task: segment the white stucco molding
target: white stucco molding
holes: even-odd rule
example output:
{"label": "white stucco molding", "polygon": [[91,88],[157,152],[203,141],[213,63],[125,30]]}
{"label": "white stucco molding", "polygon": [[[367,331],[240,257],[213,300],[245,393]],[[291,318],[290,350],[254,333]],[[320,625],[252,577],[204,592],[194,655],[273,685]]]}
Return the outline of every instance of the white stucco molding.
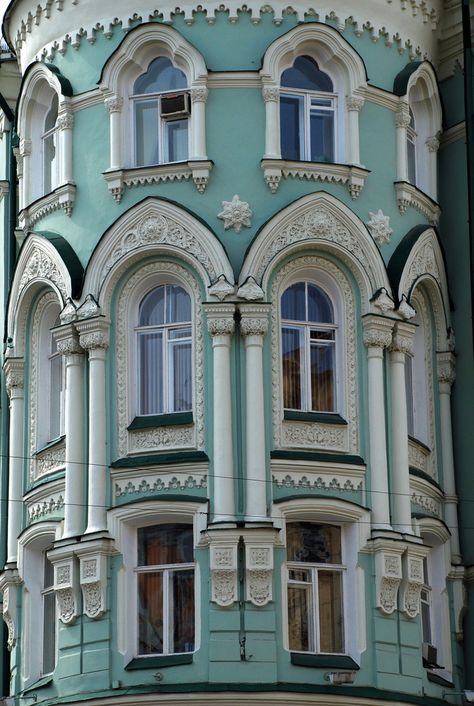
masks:
{"label": "white stucco molding", "polygon": [[50,241],[39,235],[31,233],[25,241],[20,253],[11,287],[7,315],[7,325],[8,337],[12,339],[14,355],[23,356],[25,352],[25,342],[27,322],[33,299],[43,289],[47,287],[54,291],[62,308],[67,298],[71,296],[71,277],[66,265],[60,256],[58,251]]}
{"label": "white stucco molding", "polygon": [[[223,247],[214,234],[199,221],[187,212],[172,203],[151,197],[146,199],[119,218],[106,232],[93,254],[87,270],[83,291],[92,293],[102,308],[105,315],[110,315],[111,296],[118,280],[126,269],[144,258],[169,256],[176,257],[190,265],[197,273],[206,288],[210,286],[223,274],[230,283],[234,281],[233,271]],[[217,297],[209,293],[207,298],[211,301],[218,301]]]}
{"label": "white stucco molding", "polygon": [[397,296],[399,301],[410,300],[415,289],[420,286],[426,290],[435,319],[436,331],[436,349],[445,350],[450,348],[451,342],[448,338],[451,325],[450,309],[447,278],[443,255],[437,234],[433,228],[427,228],[417,239],[413,245],[406,259],[400,274]]}
{"label": "white stucco molding", "polygon": [[270,296],[269,285],[271,276],[281,261],[291,255],[295,255],[303,250],[314,250],[330,252],[347,266],[354,275],[359,285],[362,299],[363,313],[372,311],[371,299],[374,293],[383,287],[390,294],[391,288],[383,261],[376,245],[362,221],[346,206],[332,196],[323,192],[318,192],[304,197],[281,210],[265,225],[252,243],[243,265],[238,284],[243,285],[250,276],[262,287],[262,299]]}

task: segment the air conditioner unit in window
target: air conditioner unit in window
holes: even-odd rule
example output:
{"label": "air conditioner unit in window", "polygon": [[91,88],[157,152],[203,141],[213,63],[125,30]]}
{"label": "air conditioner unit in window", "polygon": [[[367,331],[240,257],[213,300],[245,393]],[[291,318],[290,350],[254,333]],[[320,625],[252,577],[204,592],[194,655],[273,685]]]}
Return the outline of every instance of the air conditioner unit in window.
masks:
{"label": "air conditioner unit in window", "polygon": [[434,669],[442,669],[443,667],[437,663],[437,648],[429,643],[423,643],[422,648],[423,666],[427,668]]}
{"label": "air conditioner unit in window", "polygon": [[183,92],[182,93],[168,94],[161,97],[161,107],[160,114],[163,119],[170,120],[174,120],[187,117],[190,115],[190,98],[189,93]]}

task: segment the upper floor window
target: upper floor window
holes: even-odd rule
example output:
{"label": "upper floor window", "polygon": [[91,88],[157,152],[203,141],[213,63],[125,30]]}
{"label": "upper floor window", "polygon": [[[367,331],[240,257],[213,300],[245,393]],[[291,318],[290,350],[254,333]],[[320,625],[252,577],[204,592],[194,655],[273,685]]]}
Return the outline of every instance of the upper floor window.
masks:
{"label": "upper floor window", "polygon": [[312,282],[302,281],[291,285],[284,292],[281,299],[282,339],[283,399],[285,409],[319,412],[334,412],[336,408],[336,378],[335,374],[336,346],[336,329],[333,305],[326,293],[318,286]]}
{"label": "upper floor window", "polygon": [[53,672],[56,664],[56,633],[57,627],[56,604],[56,600],[54,588],[54,568],[52,563],[48,560],[46,552],[43,552],[43,586],[41,591],[42,601],[43,632],[42,674],[49,674]]}
{"label": "upper floor window", "polygon": [[59,178],[58,131],[57,125],[58,113],[58,97],[55,92],[52,98],[51,105],[46,115],[44,123],[44,131],[42,136],[43,154],[43,193],[45,194],[50,192],[58,186]]}
{"label": "upper floor window", "polygon": [[184,161],[188,159],[188,127],[190,112],[190,97],[187,91],[188,82],[184,73],[172,64],[169,58],[162,56],[151,61],[147,71],[139,76],[133,84],[133,104],[135,127],[135,166],[147,166],[164,163]]}
{"label": "upper floor window", "polygon": [[416,142],[417,136],[415,124],[415,119],[411,108],[409,111],[410,121],[407,130],[407,160],[408,180],[411,184],[416,185],[417,181],[416,156]]}
{"label": "upper floor window", "polygon": [[192,329],[191,298],[184,288],[177,284],[163,284],[150,291],[142,300],[139,306],[138,326],[136,327],[138,371],[138,415],[150,415],[188,411],[192,409]]}
{"label": "upper floor window", "polygon": [[195,567],[193,555],[193,534],[192,525],[184,524],[164,524],[139,528],[137,532],[137,565],[136,569],[138,602],[138,655],[189,653],[195,649],[194,579]]}
{"label": "upper floor window", "polygon": [[428,416],[428,398],[427,394],[428,384],[426,361],[427,357],[425,327],[422,316],[417,315],[411,321],[417,325],[414,336],[413,354],[407,354],[405,360],[405,381],[406,385],[408,434],[425,443],[429,443]]}
{"label": "upper floor window", "polygon": [[[63,356],[59,353],[54,335],[50,334],[50,343],[48,355],[49,391],[49,426],[48,441],[56,439],[64,433],[64,380],[65,372],[63,362]],[[54,325],[58,326],[60,323],[59,316]]]}
{"label": "upper floor window", "polygon": [[334,154],[336,99],[332,81],[328,74],[320,70],[315,60],[308,56],[300,56],[295,59],[293,66],[282,72],[281,79],[280,111],[281,153],[283,159],[322,162],[335,162]]}
{"label": "upper floor window", "polygon": [[307,522],[295,522],[287,524],[287,585],[288,607],[288,645],[290,650],[300,652],[325,653],[345,653],[343,597],[344,566],[342,561],[341,528],[337,526]]}

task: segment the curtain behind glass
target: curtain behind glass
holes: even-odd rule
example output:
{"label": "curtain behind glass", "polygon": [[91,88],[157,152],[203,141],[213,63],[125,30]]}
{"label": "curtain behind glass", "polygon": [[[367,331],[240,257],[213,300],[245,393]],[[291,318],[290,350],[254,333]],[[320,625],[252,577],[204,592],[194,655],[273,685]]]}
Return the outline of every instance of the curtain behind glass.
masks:
{"label": "curtain behind glass", "polygon": [[282,358],[283,380],[283,401],[285,409],[291,409],[300,410],[302,407],[302,399],[301,376],[303,364],[302,333],[298,328],[282,328]]}
{"label": "curtain behind glass", "polygon": [[139,414],[146,415],[159,414],[163,413],[163,334],[161,330],[156,332],[139,332],[138,339],[139,369],[139,379],[140,383],[139,396]]}
{"label": "curtain behind glass", "polygon": [[158,105],[158,100],[154,99],[152,100],[143,100],[135,102],[135,119],[136,163],[137,167],[158,164],[160,160],[159,150],[158,127],[159,122]]}

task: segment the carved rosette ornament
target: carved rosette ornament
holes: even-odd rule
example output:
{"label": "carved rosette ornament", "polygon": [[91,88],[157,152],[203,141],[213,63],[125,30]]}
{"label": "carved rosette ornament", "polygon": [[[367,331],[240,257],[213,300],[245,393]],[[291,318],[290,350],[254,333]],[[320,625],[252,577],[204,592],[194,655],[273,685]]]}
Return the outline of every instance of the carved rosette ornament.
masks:
{"label": "carved rosette ornament", "polygon": [[426,144],[429,151],[430,152],[432,152],[436,153],[438,151],[440,144],[439,134],[426,138]]}
{"label": "carved rosette ornament", "polygon": [[391,614],[397,609],[398,599],[398,591],[402,578],[402,569],[401,554],[404,550],[404,546],[400,546],[397,551],[381,548],[376,555],[376,570],[377,592],[377,607],[385,614]]}
{"label": "carved rosette ornament", "polygon": [[232,229],[237,233],[239,233],[243,227],[251,227],[251,222],[252,212],[247,202],[241,201],[239,196],[237,194],[233,196],[232,201],[222,201],[222,211],[216,216],[224,221],[224,230]]}
{"label": "carved rosette ornament", "polygon": [[252,602],[256,607],[262,607],[272,600],[273,553],[273,545],[254,545],[246,543],[246,586],[247,590],[246,595],[247,600]]}
{"label": "carved rosette ornament", "polygon": [[403,583],[402,602],[402,609],[410,618],[414,618],[420,613],[420,596],[424,581],[423,560],[423,556],[412,556],[408,553],[404,560],[404,570],[405,575]]}
{"label": "carved rosette ornament", "polygon": [[374,240],[380,245],[386,244],[390,242],[390,237],[394,231],[390,226],[390,217],[384,215],[381,209],[376,212],[369,212],[370,219],[367,223],[367,226]]}
{"label": "carved rosette ornament", "polygon": [[211,600],[222,606],[229,606],[238,599],[237,590],[237,544],[223,546],[225,545],[211,546],[210,551],[211,587]]}

